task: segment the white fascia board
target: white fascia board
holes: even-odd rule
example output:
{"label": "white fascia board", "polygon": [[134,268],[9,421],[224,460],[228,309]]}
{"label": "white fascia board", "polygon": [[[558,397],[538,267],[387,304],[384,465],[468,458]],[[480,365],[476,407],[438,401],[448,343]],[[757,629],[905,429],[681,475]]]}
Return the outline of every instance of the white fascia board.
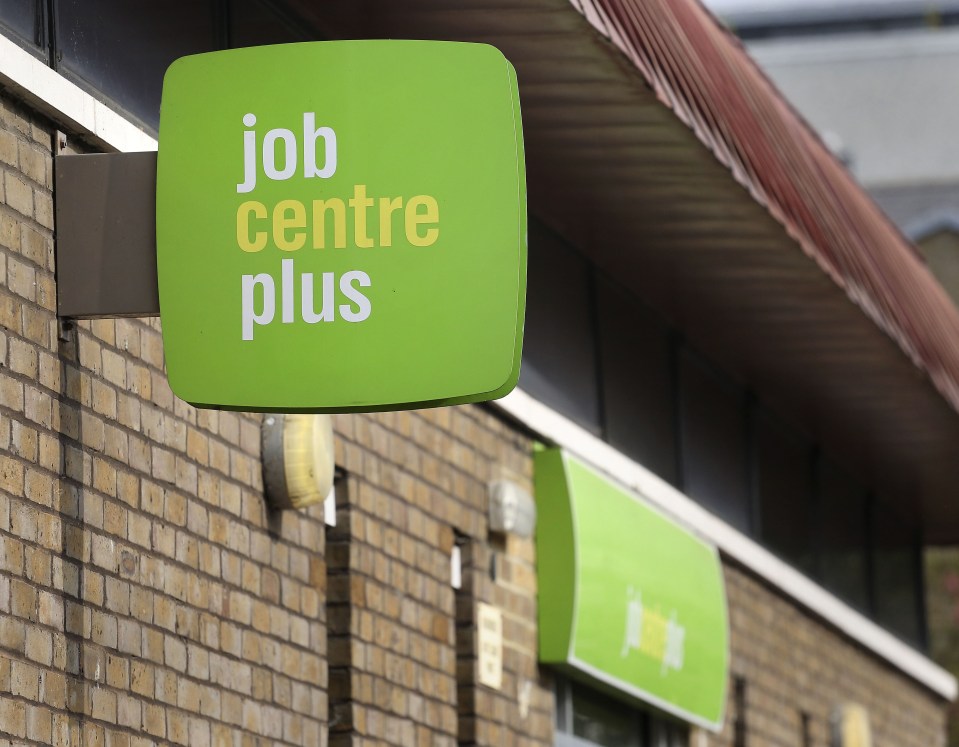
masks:
{"label": "white fascia board", "polygon": [[756,542],[714,515],[651,472],[573,422],[519,389],[492,404],[548,441],[565,449],[648,502],[717,548],[721,553],[736,561],[792,599],[832,625],[844,634],[946,700],[954,701],[957,694],[957,681],[952,675],[768,551]]}
{"label": "white fascia board", "polygon": [[27,104],[44,114],[67,130],[79,133],[84,137],[107,150],[129,152],[158,150],[156,139],[55,71],[5,36],[0,35],[0,85],[22,98]]}

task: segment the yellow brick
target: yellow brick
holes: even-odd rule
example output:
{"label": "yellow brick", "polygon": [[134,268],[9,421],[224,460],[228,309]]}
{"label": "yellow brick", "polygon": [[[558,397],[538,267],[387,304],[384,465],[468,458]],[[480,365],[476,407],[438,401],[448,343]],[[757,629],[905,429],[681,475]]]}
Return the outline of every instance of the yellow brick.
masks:
{"label": "yellow brick", "polygon": [[59,471],[61,452],[59,440],[45,433],[41,433],[38,448],[38,465],[53,472]]}
{"label": "yellow brick", "polygon": [[115,319],[115,346],[122,351],[130,353],[133,356],[139,356],[140,352],[140,341],[139,324],[136,320],[121,318]]}
{"label": "yellow brick", "polygon": [[53,657],[53,649],[52,636],[50,632],[42,628],[31,626],[26,629],[25,650],[26,657],[32,661],[36,662],[45,666],[51,666]]}
{"label": "yellow brick", "polygon": [[172,490],[165,493],[165,501],[164,516],[166,520],[178,526],[185,526],[187,517],[187,500],[185,496]]}
{"label": "yellow brick", "polygon": [[25,496],[30,500],[36,503],[49,507],[52,503],[54,481],[52,477],[47,473],[30,468],[26,470],[24,492]]}
{"label": "yellow brick", "polygon": [[26,578],[35,585],[49,587],[51,584],[51,573],[52,569],[51,556],[49,552],[43,549],[30,546],[24,547],[24,566]]}
{"label": "yellow brick", "polygon": [[[149,660],[158,664],[162,664],[163,660],[163,634],[155,630],[144,628],[142,631],[142,646],[143,656]],[[134,680],[133,688],[136,689],[136,682],[133,671],[131,671],[131,676]]]}
{"label": "yellow brick", "polygon": [[176,474],[175,467],[175,455],[170,451],[156,447],[151,448],[152,472],[152,476],[157,479],[172,483],[175,481]]}
{"label": "yellow brick", "polygon": [[136,508],[138,505],[138,501],[140,486],[139,479],[135,473],[123,471],[117,473],[117,497],[127,505]]}
{"label": "yellow brick", "polygon": [[46,672],[44,675],[44,702],[53,708],[58,709],[64,709],[66,705],[66,678],[61,672]]}
{"label": "yellow brick", "polygon": [[[56,288],[53,276],[48,274],[40,274],[37,279],[37,283],[36,302],[44,309],[50,312],[55,312],[57,308],[56,295]],[[54,340],[53,335],[50,340]]]}
{"label": "yellow brick", "polygon": [[9,165],[16,167],[18,163],[18,141],[14,133],[0,128],[0,161]]}
{"label": "yellow brick", "polygon": [[23,175],[37,183],[41,187],[50,186],[45,184],[47,169],[46,163],[49,156],[36,149],[37,148],[24,140],[20,140],[20,170]]}
{"label": "yellow brick", "polygon": [[30,341],[44,348],[48,348],[50,344],[51,318],[50,314],[37,309],[29,305],[24,305],[22,309],[22,334]]}
{"label": "yellow brick", "polygon": [[136,397],[128,395],[123,393],[119,393],[117,399],[117,419],[121,425],[123,425],[134,430],[139,430],[140,426],[140,404]]}
{"label": "yellow brick", "polygon": [[24,738],[26,735],[26,711],[25,704],[8,698],[0,698],[0,724],[3,724],[3,730],[8,733],[16,737]]}
{"label": "yellow brick", "polygon": [[23,222],[20,226],[20,251],[26,257],[42,268],[53,269],[53,244],[52,237],[45,232],[39,231]]}
{"label": "yellow brick", "polygon": [[37,701],[39,694],[39,680],[40,670],[31,664],[16,660],[11,662],[10,675],[10,690],[12,694],[20,696],[32,701]]}
{"label": "yellow brick", "polygon": [[[104,514],[103,529],[108,533],[121,537],[125,537],[127,532],[127,511],[125,507],[111,502],[106,502],[104,505]],[[116,476],[115,471],[113,475],[115,487]]]}
{"label": "yellow brick", "polygon": [[24,412],[29,419],[43,427],[48,429],[52,427],[53,421],[52,408],[53,410],[53,400],[49,395],[32,386],[26,385],[24,393]]}
{"label": "yellow brick", "polygon": [[[0,644],[5,648],[18,652],[22,652],[25,646],[26,626],[22,620],[4,616],[4,625],[0,627]],[[6,674],[9,675],[9,669]]]}
{"label": "yellow brick", "polygon": [[92,399],[93,409],[97,412],[109,418],[116,418],[117,412],[117,402],[116,391],[110,386],[98,380],[94,380],[92,384]]}
{"label": "yellow brick", "polygon": [[129,541],[144,548],[149,548],[151,539],[152,529],[149,519],[131,512],[128,517],[128,530],[127,537]]}
{"label": "yellow brick", "polygon": [[102,352],[102,357],[103,375],[108,381],[121,388],[126,388],[127,383],[126,370],[126,362],[120,355],[105,348]]}
{"label": "yellow brick", "polygon": [[38,621],[43,624],[58,630],[63,630],[64,624],[64,615],[63,600],[56,594],[43,591],[39,592],[38,609]]}
{"label": "yellow brick", "polygon": [[45,190],[33,189],[34,212],[35,218],[40,225],[51,230],[54,228],[54,215],[52,195]]}
{"label": "yellow brick", "polygon": [[108,686],[122,690],[127,690],[129,686],[129,661],[122,657],[107,653],[106,680]]}
{"label": "yellow brick", "polygon": [[24,391],[23,386],[20,382],[4,376],[0,376],[0,399],[6,407],[17,412],[22,412],[24,407]]}
{"label": "yellow brick", "polygon": [[163,364],[163,350],[162,341],[160,335],[156,331],[141,330],[141,353],[145,361],[152,366],[159,369]]}
{"label": "yellow brick", "polygon": [[46,155],[37,150],[24,140],[20,140],[20,170],[23,175],[37,183],[40,187],[47,186],[44,183],[46,179]]}
{"label": "yellow brick", "polygon": [[81,582],[82,586],[81,591],[83,600],[98,606],[102,605],[103,601],[103,576],[91,570],[85,570],[82,576]]}
{"label": "yellow brick", "polygon": [[115,324],[113,319],[95,319],[90,321],[90,329],[95,337],[111,346],[115,345]]}
{"label": "yellow brick", "polygon": [[100,721],[106,721],[112,724],[117,722],[117,695],[104,687],[93,687],[91,693],[91,698],[93,706],[91,715],[96,719]]}
{"label": "yellow brick", "polygon": [[80,414],[80,426],[83,444],[90,447],[98,452],[102,452],[104,448],[104,422],[98,417],[83,410]]}
{"label": "yellow brick", "polygon": [[127,361],[127,378],[129,391],[145,399],[151,399],[153,392],[152,375],[148,368],[138,365],[132,361]]}
{"label": "yellow brick", "polygon": [[167,712],[167,737],[172,743],[184,745],[188,743],[188,738],[189,734],[188,727],[188,720],[185,714],[182,712],[171,710]]}
{"label": "yellow brick", "polygon": [[37,518],[37,541],[41,546],[47,550],[56,552],[60,550],[63,544],[62,523],[60,517],[54,514],[46,513],[38,513]]}
{"label": "yellow brick", "polygon": [[123,693],[118,694],[117,709],[117,724],[123,726],[139,731],[142,721],[140,701]]}
{"label": "yellow brick", "polygon": [[14,210],[27,217],[33,217],[34,213],[33,196],[33,191],[28,183],[23,180],[15,172],[6,172],[4,185],[7,205]]}
{"label": "yellow brick", "polygon": [[36,380],[38,373],[38,356],[36,348],[29,342],[12,337],[8,341],[8,364],[10,369],[27,377]]}
{"label": "yellow brick", "polygon": [[110,462],[99,457],[93,457],[93,488],[111,497],[115,497],[116,493],[116,470]]}

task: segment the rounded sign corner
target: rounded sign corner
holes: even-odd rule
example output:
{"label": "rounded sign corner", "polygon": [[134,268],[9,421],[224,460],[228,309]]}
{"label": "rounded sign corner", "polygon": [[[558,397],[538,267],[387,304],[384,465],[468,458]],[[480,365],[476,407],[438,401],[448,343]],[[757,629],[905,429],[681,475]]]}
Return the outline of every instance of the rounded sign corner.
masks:
{"label": "rounded sign corner", "polygon": [[[181,377],[180,374],[181,369],[175,367],[171,369],[168,360],[167,365],[167,377],[168,383],[172,392],[175,397],[195,407],[209,409],[215,405],[203,404],[208,401],[217,401],[217,396],[207,397],[202,389],[197,389],[191,386],[190,376],[188,375]],[[186,374],[190,373],[187,369]]]}
{"label": "rounded sign corner", "polygon": [[520,378],[521,368],[521,361],[514,360],[510,372],[502,385],[488,392],[488,400],[498,400],[510,394],[516,387]]}

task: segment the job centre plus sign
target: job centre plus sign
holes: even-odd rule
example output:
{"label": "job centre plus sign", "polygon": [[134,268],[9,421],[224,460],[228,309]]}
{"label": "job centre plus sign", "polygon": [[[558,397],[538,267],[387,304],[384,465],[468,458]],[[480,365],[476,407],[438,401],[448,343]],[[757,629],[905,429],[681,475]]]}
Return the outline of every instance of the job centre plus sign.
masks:
{"label": "job centre plus sign", "polygon": [[[347,212],[352,219],[352,248],[392,247],[394,213],[401,212],[407,243],[424,248],[435,244],[439,235],[439,208],[435,196],[417,195],[405,201],[402,197],[368,197],[366,184],[356,184],[348,201],[338,197],[315,199],[308,205],[296,198],[277,201],[270,210],[262,201],[251,200],[240,204],[236,216],[236,237],[239,248],[246,252],[258,252],[271,245],[284,252],[296,252],[309,244],[313,249],[347,248]],[[338,280],[333,272],[322,273],[320,310],[316,310],[314,273],[305,272],[300,275],[300,319],[309,324],[333,321],[338,317],[348,322],[364,322],[372,312],[370,301],[359,288],[372,286],[370,276],[362,270],[351,270],[342,274]],[[250,112],[242,119],[248,130],[243,133],[243,182],[237,184],[237,193],[253,193],[258,178],[257,153],[262,152],[262,173],[270,180],[283,181],[295,178],[298,172],[298,142],[293,130],[278,128],[269,130],[263,139],[261,149],[257,149],[256,115]],[[332,127],[315,127],[316,113],[303,113],[302,144],[302,178],[329,178],[337,171],[337,137]],[[270,324],[276,316],[276,281],[270,273],[242,275],[242,340],[253,340],[254,326]],[[282,324],[295,322],[296,271],[293,259],[282,259],[281,263],[280,300]],[[377,210],[379,229],[375,235],[370,233],[370,209]],[[324,161],[322,169],[317,164],[318,141],[323,143]],[[346,303],[337,304],[334,290],[336,286]],[[258,294],[262,299],[259,311],[254,308]]]}
{"label": "job centre plus sign", "polygon": [[164,76],[157,175],[157,254],[161,315],[168,375],[175,394],[194,404],[242,409],[334,411],[439,405],[482,400],[504,395],[518,379],[525,302],[526,227],[524,170],[517,84],[514,71],[499,51],[485,45],[410,41],[353,41],[298,44],[232,50],[182,58]]}

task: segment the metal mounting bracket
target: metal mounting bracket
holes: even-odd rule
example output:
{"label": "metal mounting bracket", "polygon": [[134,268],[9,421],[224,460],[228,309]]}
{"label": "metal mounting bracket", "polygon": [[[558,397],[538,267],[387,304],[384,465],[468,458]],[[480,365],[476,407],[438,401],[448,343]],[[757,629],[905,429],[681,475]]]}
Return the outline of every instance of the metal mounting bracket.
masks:
{"label": "metal mounting bracket", "polygon": [[59,155],[55,158],[57,242],[57,313],[60,318],[93,318],[127,316],[155,316],[160,313],[157,283],[155,226],[156,152]]}

